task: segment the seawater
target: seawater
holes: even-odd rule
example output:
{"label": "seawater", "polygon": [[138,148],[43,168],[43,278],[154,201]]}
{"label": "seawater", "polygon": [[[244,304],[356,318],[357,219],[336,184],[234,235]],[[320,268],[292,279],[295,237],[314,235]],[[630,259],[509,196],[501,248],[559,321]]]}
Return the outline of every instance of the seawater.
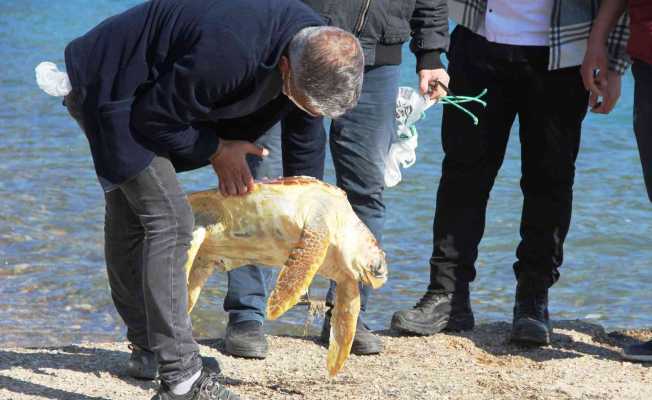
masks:
{"label": "seawater", "polygon": [[[67,43],[107,17],[137,3],[131,0],[63,1],[27,0],[4,0],[0,2],[0,345],[39,345],[124,339],[124,328],[109,295],[103,256],[103,197],[93,171],[87,141],[58,99],[45,95],[35,84],[34,69],[39,61],[51,60],[63,67],[63,49]],[[559,282],[550,292],[552,318],[587,318],[611,328],[652,326],[652,255],[651,234],[652,208],[646,197],[632,130],[633,81],[629,73],[623,80],[622,99],[609,116],[588,115],[584,122],[582,144],[577,166],[573,218],[565,249],[565,258]],[[366,317],[373,329],[387,329],[393,311],[412,306],[425,290],[429,276],[428,260],[432,250],[432,219],[442,157],[440,138],[441,106],[430,109],[426,120],[420,123],[416,165],[405,171],[402,183],[386,191],[387,214],[385,244],[390,264],[390,279],[385,286],[373,294]],[[480,247],[477,278],[472,287],[473,308],[479,321],[510,320],[515,282],[511,267],[518,242],[522,199],[520,188],[520,149],[517,123],[512,133],[505,161],[491,196],[485,234]],[[210,279],[193,317],[196,336],[221,336],[226,320],[222,305],[227,276],[217,273]],[[306,319],[306,308],[297,307],[267,327],[273,333],[301,333]],[[187,191],[214,187],[217,181],[212,171],[207,168],[179,175]],[[405,49],[401,85],[417,86],[413,56]],[[320,278],[313,289],[314,298],[322,297],[327,283]],[[327,181],[334,182],[331,160],[327,160]],[[319,319],[310,325],[312,334],[319,329]]]}

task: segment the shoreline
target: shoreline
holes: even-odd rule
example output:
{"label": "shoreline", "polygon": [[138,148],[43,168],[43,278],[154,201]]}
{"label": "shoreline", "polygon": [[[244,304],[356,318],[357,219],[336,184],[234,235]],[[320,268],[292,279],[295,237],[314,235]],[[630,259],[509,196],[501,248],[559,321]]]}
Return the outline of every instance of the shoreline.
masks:
{"label": "shoreline", "polygon": [[[652,399],[652,363],[642,364],[623,361],[619,353],[620,347],[634,342],[652,339],[652,329],[624,330],[607,333],[602,326],[582,320],[553,321],[554,331],[551,345],[543,348],[520,347],[507,342],[510,326],[508,322],[495,322],[481,325],[471,332],[440,334],[429,337],[399,337],[388,331],[378,331],[385,346],[384,353],[376,356],[351,356],[340,373],[335,378],[328,378],[326,370],[326,349],[316,342],[316,337],[269,336],[270,352],[266,360],[247,360],[231,357],[223,353],[223,339],[199,339],[202,355],[210,366],[219,361],[226,386],[247,399],[563,399]],[[0,348],[0,399],[49,399],[82,400],[118,399],[149,399],[154,395],[158,383],[133,380],[125,376],[121,370],[129,354],[126,342],[110,343],[87,343],[56,347]]]}

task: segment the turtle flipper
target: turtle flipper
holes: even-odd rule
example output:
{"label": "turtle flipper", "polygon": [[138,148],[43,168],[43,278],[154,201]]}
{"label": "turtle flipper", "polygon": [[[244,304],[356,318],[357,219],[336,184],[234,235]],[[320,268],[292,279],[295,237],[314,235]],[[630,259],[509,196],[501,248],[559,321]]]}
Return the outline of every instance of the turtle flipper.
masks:
{"label": "turtle flipper", "polygon": [[322,217],[318,217],[305,225],[298,245],[290,251],[289,257],[279,274],[274,288],[269,298],[267,308],[267,318],[273,320],[279,317],[298,302],[310,285],[316,273],[322,264],[326,256],[329,244],[328,229]]}
{"label": "turtle flipper", "polygon": [[360,310],[360,295],[357,281],[351,280],[346,280],[337,283],[335,301],[335,305],[332,311],[331,324],[331,328],[327,361],[327,367],[330,375],[333,376],[337,374],[344,364],[349,355],[356,330],[358,317]]}
{"label": "turtle flipper", "polygon": [[206,237],[206,228],[200,227],[193,232],[193,237],[190,248],[188,251],[188,257],[185,265],[188,287],[188,313],[191,312],[199,296],[202,287],[208,278],[212,274],[213,268],[209,265],[199,263],[197,255]]}

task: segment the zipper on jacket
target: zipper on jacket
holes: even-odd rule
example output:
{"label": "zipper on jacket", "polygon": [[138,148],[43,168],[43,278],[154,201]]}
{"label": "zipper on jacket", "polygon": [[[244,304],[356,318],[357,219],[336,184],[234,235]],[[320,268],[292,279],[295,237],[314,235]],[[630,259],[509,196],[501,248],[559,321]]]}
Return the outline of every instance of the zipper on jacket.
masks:
{"label": "zipper on jacket", "polygon": [[365,21],[371,4],[371,0],[365,0],[357,21],[355,27],[354,35],[359,36],[364,26]]}

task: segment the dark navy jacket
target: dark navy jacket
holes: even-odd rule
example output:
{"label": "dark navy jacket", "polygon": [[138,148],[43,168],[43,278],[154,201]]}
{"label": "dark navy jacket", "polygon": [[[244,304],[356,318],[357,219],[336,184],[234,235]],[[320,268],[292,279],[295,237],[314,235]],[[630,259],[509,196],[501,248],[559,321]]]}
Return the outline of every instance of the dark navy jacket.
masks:
{"label": "dark navy jacket", "polygon": [[83,36],[71,42],[65,50],[66,65],[73,89],[82,93],[83,127],[89,141],[97,174],[107,182],[118,184],[136,175],[145,168],[156,154],[169,156],[180,170],[206,165],[217,147],[218,136],[231,139],[254,140],[280,119],[293,106],[281,92],[282,81],[277,66],[280,57],[296,32],[305,27],[324,24],[322,19],[312,10],[297,0],[152,0],[105,20]]}

